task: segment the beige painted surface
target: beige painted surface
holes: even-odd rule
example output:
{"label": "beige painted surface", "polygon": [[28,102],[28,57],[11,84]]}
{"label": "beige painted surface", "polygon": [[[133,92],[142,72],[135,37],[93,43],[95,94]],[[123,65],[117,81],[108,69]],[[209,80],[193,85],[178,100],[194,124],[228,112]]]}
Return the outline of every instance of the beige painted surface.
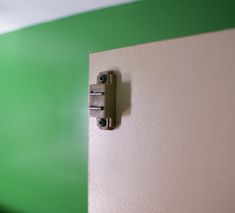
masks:
{"label": "beige painted surface", "polygon": [[212,33],[120,49],[94,54],[90,58],[90,83],[95,83],[98,72],[114,68],[119,70],[122,76],[122,81],[118,86],[118,114],[122,113],[121,125],[114,131],[103,131],[98,129],[96,125],[96,119],[90,117],[89,132],[89,213],[235,213],[235,29],[221,32]]}

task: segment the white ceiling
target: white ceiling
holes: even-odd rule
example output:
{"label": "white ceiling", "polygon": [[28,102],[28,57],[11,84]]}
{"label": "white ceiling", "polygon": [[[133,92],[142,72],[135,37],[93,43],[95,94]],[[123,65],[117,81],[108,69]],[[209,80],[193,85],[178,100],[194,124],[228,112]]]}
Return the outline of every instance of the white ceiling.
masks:
{"label": "white ceiling", "polygon": [[28,26],[48,21],[70,15],[84,12],[97,9],[116,5],[133,1],[134,0],[0,0],[0,35],[7,32],[12,31]]}

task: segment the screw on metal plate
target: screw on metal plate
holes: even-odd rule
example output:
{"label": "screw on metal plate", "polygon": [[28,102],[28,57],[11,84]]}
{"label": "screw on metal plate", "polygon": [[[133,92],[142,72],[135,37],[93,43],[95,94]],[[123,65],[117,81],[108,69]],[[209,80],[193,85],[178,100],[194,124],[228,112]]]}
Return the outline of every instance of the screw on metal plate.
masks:
{"label": "screw on metal plate", "polygon": [[90,107],[89,105],[90,116],[98,118],[97,119],[97,125],[100,129],[107,130],[111,130],[115,128],[116,124],[116,82],[117,80],[116,75],[114,71],[106,71],[98,74],[97,79],[97,84],[94,84],[90,85]]}

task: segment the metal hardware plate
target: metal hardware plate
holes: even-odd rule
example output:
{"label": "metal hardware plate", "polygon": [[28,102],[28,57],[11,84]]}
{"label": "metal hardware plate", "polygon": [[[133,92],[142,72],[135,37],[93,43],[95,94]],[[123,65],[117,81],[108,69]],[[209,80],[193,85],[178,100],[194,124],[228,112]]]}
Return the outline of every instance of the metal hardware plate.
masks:
{"label": "metal hardware plate", "polygon": [[100,72],[98,76],[97,77],[97,84],[94,84],[90,85],[90,89],[89,93],[90,99],[90,103],[89,109],[91,118],[92,117],[96,117],[97,119],[97,124],[100,129],[109,130],[114,129],[116,125],[116,82],[117,80],[116,75],[114,71],[106,71],[104,72]]}

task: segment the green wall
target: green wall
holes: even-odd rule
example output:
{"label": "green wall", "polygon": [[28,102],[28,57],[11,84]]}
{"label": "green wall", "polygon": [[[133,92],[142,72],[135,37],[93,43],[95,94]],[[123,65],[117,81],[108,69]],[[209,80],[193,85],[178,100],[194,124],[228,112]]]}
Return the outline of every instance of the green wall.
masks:
{"label": "green wall", "polygon": [[48,23],[35,26],[0,36],[0,153],[0,205],[8,206],[25,213],[87,213],[87,178],[88,174],[87,167],[88,132],[87,119],[88,57],[89,53],[142,43],[178,37],[235,27],[235,2],[231,0],[190,0],[166,1],[156,0],[152,1],[143,1],[73,16]]}

